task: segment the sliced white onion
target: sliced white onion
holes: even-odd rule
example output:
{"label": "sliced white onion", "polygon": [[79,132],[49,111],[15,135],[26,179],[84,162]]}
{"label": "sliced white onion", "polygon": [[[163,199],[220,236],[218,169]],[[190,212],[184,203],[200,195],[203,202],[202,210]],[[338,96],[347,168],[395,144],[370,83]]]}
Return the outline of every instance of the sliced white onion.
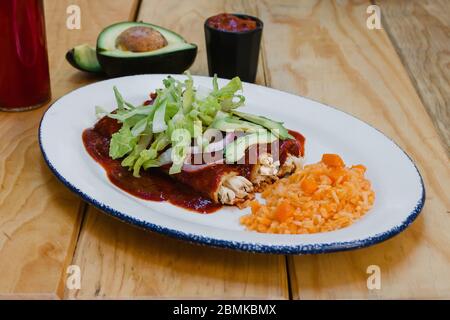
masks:
{"label": "sliced white onion", "polygon": [[209,163],[198,165],[194,165],[187,163],[183,164],[182,171],[187,172],[195,172],[217,164],[221,164],[224,163],[224,159],[222,158],[220,159]]}
{"label": "sliced white onion", "polygon": [[160,166],[166,165],[172,163],[172,159],[171,155],[172,151],[172,148],[169,148],[159,155],[158,159],[160,162]]}
{"label": "sliced white onion", "polygon": [[[235,140],[236,134],[235,132],[228,132],[225,137],[221,140],[210,144],[206,147],[204,151],[198,146],[191,146],[190,151],[187,156],[187,158],[194,154],[209,153],[216,152],[222,150],[229,144]],[[222,156],[220,159],[204,164],[197,165],[191,164],[187,161],[183,164],[182,171],[189,172],[193,172],[201,170],[213,165],[220,164],[224,163],[224,159]],[[172,163],[171,152],[172,154],[172,148],[169,148],[159,155],[158,159],[160,163],[160,166],[166,165]]]}
{"label": "sliced white onion", "polygon": [[229,143],[233,142],[235,137],[236,137],[236,133],[234,132],[230,132],[226,134],[226,135],[222,140],[208,144],[203,151],[200,146],[196,145],[197,146],[191,146],[190,150],[191,154],[208,153],[216,152],[224,149]]}
{"label": "sliced white onion", "polygon": [[[209,163],[198,165],[194,165],[187,162],[183,164],[182,169],[182,171],[189,172],[195,172],[206,168],[213,165],[218,164],[224,163],[224,159],[222,158],[215,161],[213,161]],[[161,166],[165,165],[170,164],[172,163],[172,159],[171,155],[172,151],[172,148],[169,148],[159,155],[158,159],[159,161],[159,165]],[[190,157],[189,153],[186,157]]]}

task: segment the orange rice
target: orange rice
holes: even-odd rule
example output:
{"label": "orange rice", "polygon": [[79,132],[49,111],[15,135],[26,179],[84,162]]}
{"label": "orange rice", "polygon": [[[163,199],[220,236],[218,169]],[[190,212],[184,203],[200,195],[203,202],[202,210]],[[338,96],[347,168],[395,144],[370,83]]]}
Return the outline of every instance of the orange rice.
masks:
{"label": "orange rice", "polygon": [[324,154],[321,162],[315,164],[307,165],[290,176],[279,180],[265,189],[262,195],[266,202],[262,204],[255,200],[250,203],[251,213],[242,217],[240,222],[250,230],[265,233],[294,234],[304,234],[331,231],[348,226],[361,217],[372,207],[375,197],[374,192],[371,188],[371,182],[364,177],[366,168],[362,165],[347,167],[338,155],[330,154]]}

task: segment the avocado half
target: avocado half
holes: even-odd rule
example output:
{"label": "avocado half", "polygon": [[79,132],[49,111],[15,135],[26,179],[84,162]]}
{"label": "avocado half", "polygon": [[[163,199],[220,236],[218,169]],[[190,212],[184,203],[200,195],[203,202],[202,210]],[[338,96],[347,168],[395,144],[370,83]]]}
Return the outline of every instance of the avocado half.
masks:
{"label": "avocado half", "polygon": [[[98,36],[96,49],[98,62],[105,73],[112,77],[137,74],[154,73],[181,73],[188,69],[194,61],[197,53],[197,47],[195,44],[187,43],[181,36],[174,32],[156,25],[140,22],[120,22],[107,27]],[[132,27],[149,27],[159,32],[165,39],[165,46],[156,50],[140,52],[136,52],[125,50],[117,45],[117,39],[123,32]]]}
{"label": "avocado half", "polygon": [[66,53],[66,60],[74,67],[82,71],[93,73],[102,73],[103,71],[97,59],[96,54],[96,50],[90,46],[86,44],[82,44],[73,48]]}

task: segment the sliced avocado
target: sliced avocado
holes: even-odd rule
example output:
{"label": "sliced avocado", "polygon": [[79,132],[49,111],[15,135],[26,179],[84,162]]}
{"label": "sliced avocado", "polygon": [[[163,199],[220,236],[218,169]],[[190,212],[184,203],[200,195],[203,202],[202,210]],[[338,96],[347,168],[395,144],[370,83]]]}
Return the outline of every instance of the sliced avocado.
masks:
{"label": "sliced avocado", "polygon": [[97,59],[96,53],[96,49],[86,44],[81,45],[77,46],[70,50],[66,54],[66,58],[69,63],[74,67],[82,71],[90,72],[95,73],[101,73],[102,69]]}
{"label": "sliced avocado", "polygon": [[197,54],[197,45],[186,42],[181,36],[174,32],[156,25],[142,22],[121,22],[112,25],[104,29],[99,35],[97,41],[97,57],[100,64],[107,74],[111,76],[117,76],[148,73],[181,73],[188,69],[192,64]]}
{"label": "sliced avocado", "polygon": [[232,111],[233,114],[241,118],[254,123],[262,126],[270,130],[275,135],[279,138],[283,139],[294,139],[294,138],[283,125],[283,123],[281,122],[274,121],[265,117],[236,111]]}
{"label": "sliced avocado", "polygon": [[261,126],[247,121],[241,120],[235,117],[221,117],[216,119],[215,119],[213,123],[212,122],[211,127],[217,129],[221,131],[235,131],[254,132],[260,130],[266,130]]}
{"label": "sliced avocado", "polygon": [[264,144],[271,143],[277,139],[277,137],[268,131],[259,131],[261,132],[252,133],[238,138],[234,141],[226,146],[225,155],[226,163],[234,163],[241,159],[245,155],[245,151],[251,146],[257,144]]}

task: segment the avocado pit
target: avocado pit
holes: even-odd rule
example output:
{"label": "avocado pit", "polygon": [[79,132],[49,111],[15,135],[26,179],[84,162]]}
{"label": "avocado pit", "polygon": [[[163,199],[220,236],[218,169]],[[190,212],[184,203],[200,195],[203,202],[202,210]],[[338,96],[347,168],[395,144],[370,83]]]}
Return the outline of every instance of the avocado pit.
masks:
{"label": "avocado pit", "polygon": [[134,26],[125,30],[117,37],[116,41],[116,45],[119,49],[124,51],[139,52],[144,52],[153,51],[165,47],[168,43],[165,37],[158,31],[150,27],[144,26]]}

